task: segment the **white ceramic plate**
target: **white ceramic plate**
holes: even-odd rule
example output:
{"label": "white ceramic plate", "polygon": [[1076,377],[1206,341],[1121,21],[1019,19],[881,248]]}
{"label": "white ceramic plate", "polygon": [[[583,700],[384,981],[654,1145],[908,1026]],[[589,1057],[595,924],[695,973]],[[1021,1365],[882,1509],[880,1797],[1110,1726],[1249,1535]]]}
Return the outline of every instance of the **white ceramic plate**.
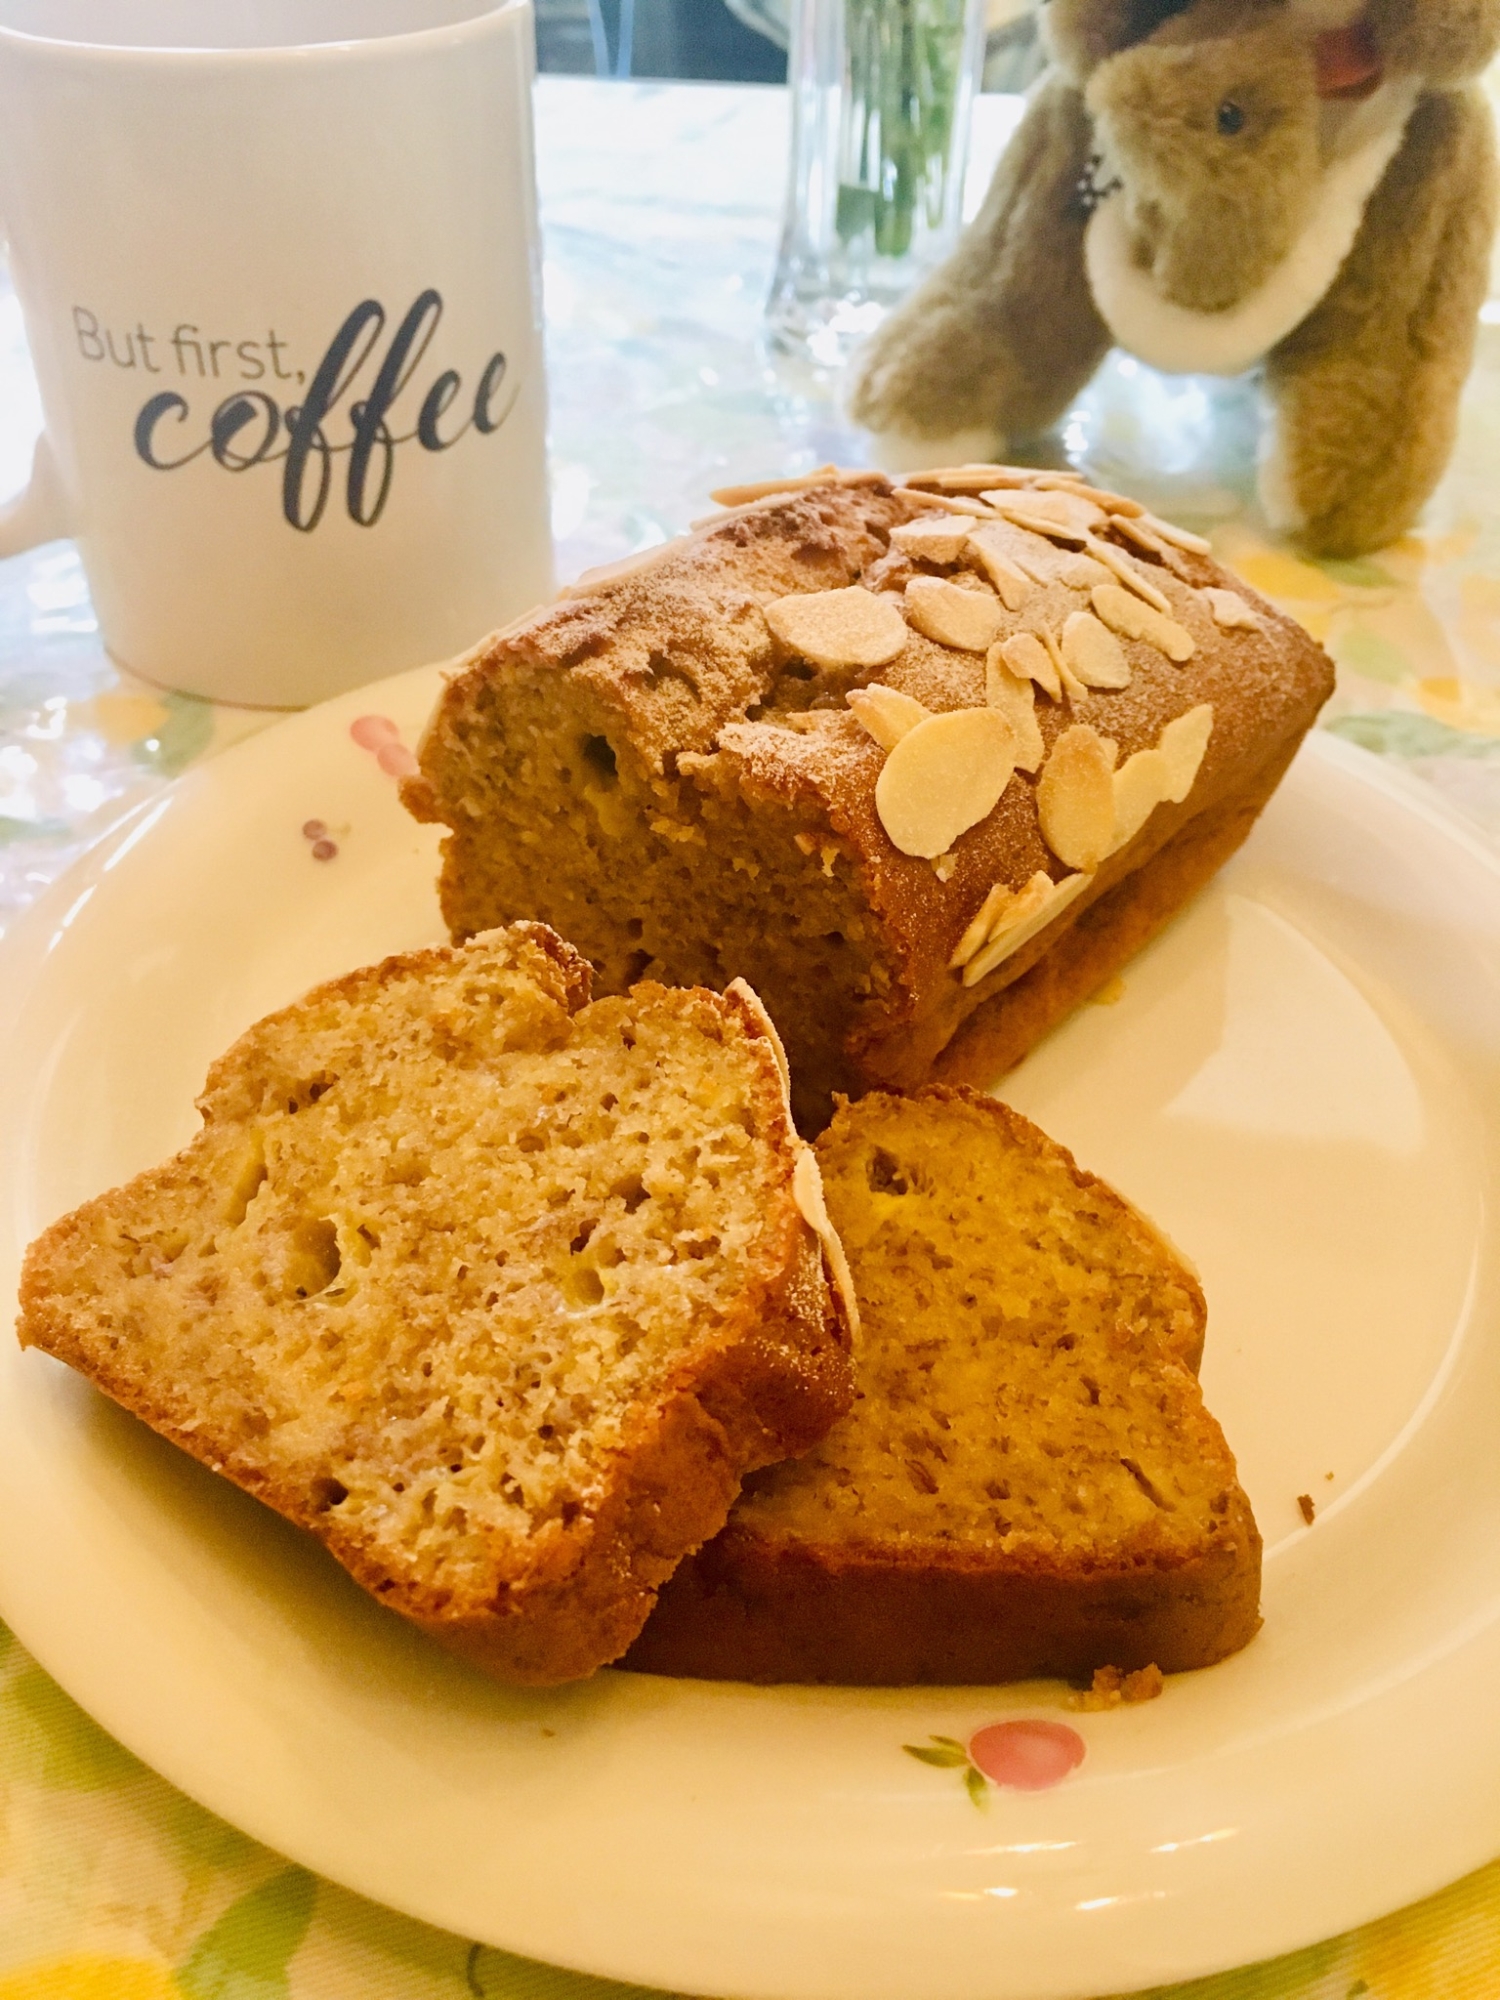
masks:
{"label": "white ceramic plate", "polygon": [[[1212,1310],[1205,1387],[1239,1457],[1267,1542],[1264,1634],[1241,1656],[1138,1709],[1063,1717],[1057,1687],[972,1691],[755,1690],[607,1673],[568,1691],[515,1694],[461,1668],[366,1599],[312,1543],[178,1454],[48,1359],[0,1342],[0,1614],[85,1709],[186,1792],[274,1847],[353,1889],[490,1944],[626,1980],[755,2000],[1036,2000],[1140,1987],[1278,1953],[1416,1898],[1500,1852],[1500,1304],[1491,1221],[1500,1097],[1500,864],[1373,759],[1324,739],[1308,748],[1242,859],[1130,972],[1118,1005],[1087,1008],[1010,1080],[1006,1095],[1144,1206],[1201,1265]],[[292,720],[210,764],[125,825],[5,947],[0,964],[0,1283],[9,1297],[22,1244],[52,1217],[185,1142],[206,1064],[248,1022],[328,974],[437,936],[433,836],[401,813],[391,780],[349,734],[362,712],[390,715],[411,742],[437,683],[422,673]],[[1022,1715],[1069,1721],[1085,1739],[1084,1763],[1054,1791],[969,1796],[959,1771],[917,1763],[901,1747]],[[301,827],[326,821],[340,853],[319,862]]]}

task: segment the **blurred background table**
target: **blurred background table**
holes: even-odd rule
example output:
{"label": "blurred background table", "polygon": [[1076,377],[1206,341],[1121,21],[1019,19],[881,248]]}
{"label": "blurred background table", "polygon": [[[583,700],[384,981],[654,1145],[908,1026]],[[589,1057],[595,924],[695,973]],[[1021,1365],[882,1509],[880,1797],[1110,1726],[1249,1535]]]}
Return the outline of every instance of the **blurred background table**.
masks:
{"label": "blurred background table", "polygon": [[[834,380],[763,356],[758,322],[774,259],[786,150],[785,94],[755,85],[616,83],[548,76],[537,87],[552,420],[553,515],[561,576],[664,540],[704,512],[713,486],[868,455],[840,418]],[[276,1859],[172,1792],[95,1729],[0,1628],[0,2000],[458,2000],[462,1994],[532,2000],[624,2000],[625,1991],[507,1958],[376,1910]],[[1477,826],[1500,839],[1500,290],[1487,311],[1457,459],[1420,532],[1373,561],[1311,564],[1270,540],[1252,505],[1255,384],[1167,380],[1116,356],[1064,425],[1052,451],[1212,535],[1219,555],[1308,626],[1337,658],[1341,686],[1323,726],[1404,766]],[[195,762],[274,719],[159,692],[120,676],[102,652],[75,548],[58,543],[0,564],[0,931],[118,818]],[[1178,1990],[1188,2000],[1492,2000],[1500,1991],[1500,1865],[1414,1911],[1281,1963]],[[0,499],[23,484],[39,416],[18,310],[0,278]],[[1014,97],[981,99],[970,193],[976,196],[1020,106]]]}

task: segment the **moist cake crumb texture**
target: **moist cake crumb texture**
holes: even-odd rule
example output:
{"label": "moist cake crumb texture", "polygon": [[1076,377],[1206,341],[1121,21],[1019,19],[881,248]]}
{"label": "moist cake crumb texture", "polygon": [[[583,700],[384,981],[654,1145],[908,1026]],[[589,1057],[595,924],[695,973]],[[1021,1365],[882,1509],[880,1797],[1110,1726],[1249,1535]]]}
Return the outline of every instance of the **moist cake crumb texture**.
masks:
{"label": "moist cake crumb texture", "polygon": [[[22,1339],[57,1352],[193,1452],[317,1531],[384,1601],[441,1625],[519,1614],[538,1579],[586,1584],[597,1552],[639,1621],[672,1561],[722,1522],[740,1472],[809,1443],[848,1400],[844,1335],[792,1183],[803,1150],[789,1123],[775,1052],[755,1013],[737,998],[649,987],[587,1005],[588,967],[543,927],[522,925],[459,950],[413,954],[334,982],[253,1028],[209,1074],[200,1137],[172,1162],[67,1217],[33,1248],[24,1281]],[[623,1492],[686,1411],[703,1491],[650,1551],[602,1544]],[[653,1537],[671,1509],[645,1499]],[[691,1498],[694,1465],[682,1460],[675,1473]]]}
{"label": "moist cake crumb texture", "polygon": [[1207,1666],[1246,1645],[1259,1627],[1260,1538],[1221,1431],[1204,1407],[1196,1376],[1207,1316],[1198,1280],[1146,1219],[1027,1121],[993,1099],[936,1085],[907,1100],[876,1092],[840,1109],[818,1143],[829,1211],[846,1244],[863,1322],[854,1409],[802,1458],[751,1475],[725,1529],[672,1578],[626,1663],[649,1671],[731,1679],[865,1684],[988,1683],[1046,1675],[1129,1688],[1132,1700],[1159,1684],[1159,1672]]}
{"label": "moist cake crumb texture", "polygon": [[1161,1243],[1108,1187],[1080,1175],[1062,1148],[1017,1146],[1008,1118],[963,1116],[962,1101],[873,1099],[832,1126],[820,1146],[830,1212],[856,1272],[866,1335],[854,1410],[805,1458],[757,1475],[754,1508],[757,1525],[813,1539],[956,1544],[1084,1567],[1148,1549],[1193,1549],[1229,1510],[1233,1471],[1187,1365],[1202,1343],[1204,1310],[1198,1286],[1164,1257]]}

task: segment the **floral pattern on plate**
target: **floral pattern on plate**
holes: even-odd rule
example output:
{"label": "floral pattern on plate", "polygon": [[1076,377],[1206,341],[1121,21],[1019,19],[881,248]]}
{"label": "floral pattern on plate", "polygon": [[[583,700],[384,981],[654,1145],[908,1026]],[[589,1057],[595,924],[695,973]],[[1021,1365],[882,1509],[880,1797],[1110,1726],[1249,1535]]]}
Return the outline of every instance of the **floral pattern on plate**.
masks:
{"label": "floral pattern on plate", "polygon": [[374,756],[382,771],[398,780],[416,773],[420,767],[416,756],[401,740],[398,725],[388,717],[371,714],[358,717],[350,726],[349,734],[354,742]]}
{"label": "floral pattern on plate", "polygon": [[904,1752],[918,1761],[937,1768],[960,1770],[967,1795],[978,1808],[986,1806],[992,1788],[1031,1792],[1051,1789],[1065,1781],[1084,1761],[1087,1746],[1078,1732],[1067,1725],[1040,1718],[1020,1718],[987,1725],[974,1732],[965,1743],[950,1737],[933,1735],[926,1745],[903,1744]]}

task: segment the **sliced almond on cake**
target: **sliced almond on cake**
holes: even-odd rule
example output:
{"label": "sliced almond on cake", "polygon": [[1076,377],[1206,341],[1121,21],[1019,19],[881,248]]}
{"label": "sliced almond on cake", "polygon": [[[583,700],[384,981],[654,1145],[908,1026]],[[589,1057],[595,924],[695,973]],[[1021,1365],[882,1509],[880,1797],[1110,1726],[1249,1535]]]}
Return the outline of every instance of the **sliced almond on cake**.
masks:
{"label": "sliced almond on cake", "polygon": [[990,648],[986,666],[986,697],[988,705],[1003,714],[1015,732],[1017,744],[1016,767],[1029,773],[1037,770],[1045,757],[1045,743],[1036,716],[1034,679],[1018,676],[1009,669],[1003,645]]}
{"label": "sliced almond on cake", "polygon": [[909,557],[942,565],[958,563],[963,557],[972,529],[972,520],[965,516],[939,516],[926,518],[895,528],[891,537],[892,545]]}
{"label": "sliced almond on cake", "polygon": [[1071,614],[1064,626],[1061,641],[1062,658],[1079,681],[1089,688],[1117,690],[1130,686],[1131,674],[1129,663],[1117,638],[1101,620],[1086,611]]}
{"label": "sliced almond on cake", "polygon": [[857,585],[838,590],[794,595],[777,600],[765,608],[766,622],[775,636],[790,650],[813,665],[824,669],[877,668],[893,661],[907,645],[908,628],[895,601]]}
{"label": "sliced almond on cake", "polygon": [[1118,585],[1101,585],[1092,592],[1093,608],[1104,623],[1121,636],[1151,644],[1179,665],[1193,659],[1198,647],[1190,632],[1174,619],[1163,615],[1133,592]]}
{"label": "sliced almond on cake", "polygon": [[1112,848],[1115,820],[1114,770],[1116,747],[1089,725],[1074,725],[1056,740],[1038,786],[1038,806],[1041,830],[1051,850],[1070,868],[1086,873],[1094,872]]}
{"label": "sliced almond on cake", "polygon": [[917,858],[934,859],[944,854],[962,834],[988,817],[1000,800],[1016,769],[1018,747],[1015,730],[999,711],[986,707],[933,715],[903,736],[889,755],[876,786],[876,808],[888,836],[900,851]]}
{"label": "sliced almond on cake", "polygon": [[901,739],[932,713],[919,700],[882,684],[852,691],[846,698],[848,706],[865,730],[880,747],[888,751],[893,750]]}
{"label": "sliced almond on cake", "polygon": [[912,579],[906,586],[905,598],[912,626],[936,643],[957,650],[984,654],[1004,629],[1007,620],[998,598],[986,589],[968,589],[944,579],[923,576]]}

